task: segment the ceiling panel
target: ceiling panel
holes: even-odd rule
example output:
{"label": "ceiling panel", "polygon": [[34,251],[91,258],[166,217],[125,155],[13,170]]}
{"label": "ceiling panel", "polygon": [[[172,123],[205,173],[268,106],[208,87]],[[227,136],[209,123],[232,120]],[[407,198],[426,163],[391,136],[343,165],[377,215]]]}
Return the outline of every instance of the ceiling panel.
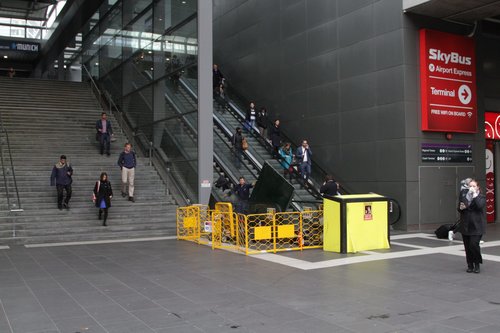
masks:
{"label": "ceiling panel", "polygon": [[413,13],[445,20],[471,24],[478,20],[494,17],[500,15],[500,1],[496,0],[430,0],[426,1],[418,0],[405,0],[403,3],[403,8],[405,12]]}

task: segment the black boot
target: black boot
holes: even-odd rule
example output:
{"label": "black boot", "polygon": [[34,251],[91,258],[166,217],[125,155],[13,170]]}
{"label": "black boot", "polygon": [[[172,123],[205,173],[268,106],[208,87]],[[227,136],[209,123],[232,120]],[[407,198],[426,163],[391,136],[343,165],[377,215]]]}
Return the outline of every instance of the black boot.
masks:
{"label": "black boot", "polygon": [[108,213],[107,209],[104,209],[104,213],[103,226],[107,226],[106,221],[107,221]]}
{"label": "black boot", "polygon": [[98,219],[101,220],[102,218],[102,209],[99,209]]}
{"label": "black boot", "polygon": [[474,267],[473,272],[476,273],[480,273],[480,264],[478,263],[474,263]]}
{"label": "black boot", "polygon": [[473,268],[474,268],[472,263],[468,263],[468,267],[466,271],[467,273],[471,273],[473,272]]}

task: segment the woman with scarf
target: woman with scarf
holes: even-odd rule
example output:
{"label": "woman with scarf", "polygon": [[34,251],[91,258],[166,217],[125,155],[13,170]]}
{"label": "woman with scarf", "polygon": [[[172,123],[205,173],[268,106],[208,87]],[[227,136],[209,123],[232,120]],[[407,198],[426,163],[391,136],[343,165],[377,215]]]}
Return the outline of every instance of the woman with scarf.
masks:
{"label": "woman with scarf", "polygon": [[103,172],[100,176],[100,180],[95,183],[93,194],[93,200],[95,204],[99,209],[99,213],[98,218],[100,221],[103,217],[103,226],[107,226],[106,222],[107,220],[109,207],[111,207],[111,199],[113,195],[111,184],[108,179],[107,173]]}
{"label": "woman with scarf", "polygon": [[462,188],[460,192],[459,200],[460,224],[458,229],[462,235],[464,247],[466,255],[467,267],[466,273],[479,273],[482,260],[480,245],[481,238],[485,231],[486,223],[486,215],[485,211],[486,203],[486,198],[480,191],[477,181],[473,179],[467,179],[462,182]]}

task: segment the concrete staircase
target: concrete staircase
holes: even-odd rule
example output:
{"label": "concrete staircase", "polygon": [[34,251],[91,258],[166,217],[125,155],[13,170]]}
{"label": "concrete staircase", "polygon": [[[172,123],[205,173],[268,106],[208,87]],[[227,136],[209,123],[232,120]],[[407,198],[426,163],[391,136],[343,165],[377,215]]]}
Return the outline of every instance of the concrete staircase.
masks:
{"label": "concrete staircase", "polygon": [[[48,81],[16,78],[0,78],[0,113],[3,125],[9,133],[11,151],[23,212],[14,214],[8,210],[4,201],[0,200],[0,243],[36,243],[152,237],[175,235],[176,205],[156,171],[145,158],[138,156],[138,166],[136,170],[135,203],[130,202],[120,196],[120,170],[116,164],[119,155],[127,138],[123,135],[112,117],[116,140],[112,145],[110,157],[99,155],[99,144],[95,140],[95,123],[102,113],[86,83]],[[50,186],[50,172],[61,154],[65,154],[74,169],[73,182],[73,194],[70,204],[70,210],[61,211],[57,208],[55,187]],[[107,172],[113,187],[114,195],[108,218],[108,227],[102,227],[97,218],[98,209],[92,204],[91,197],[94,185],[102,171]],[[2,179],[0,186],[0,197],[5,196],[5,187]],[[3,164],[11,163],[6,159]]]}

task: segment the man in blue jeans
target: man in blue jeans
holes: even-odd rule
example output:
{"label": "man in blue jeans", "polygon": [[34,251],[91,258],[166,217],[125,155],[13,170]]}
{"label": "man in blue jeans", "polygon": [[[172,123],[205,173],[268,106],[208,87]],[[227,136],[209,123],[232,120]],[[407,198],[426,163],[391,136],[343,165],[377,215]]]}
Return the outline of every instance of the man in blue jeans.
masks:
{"label": "man in blue jeans", "polygon": [[311,174],[312,152],[308,144],[307,140],[303,140],[301,147],[298,147],[296,151],[296,157],[299,163],[299,166],[303,183],[304,186],[308,187],[308,180]]}

